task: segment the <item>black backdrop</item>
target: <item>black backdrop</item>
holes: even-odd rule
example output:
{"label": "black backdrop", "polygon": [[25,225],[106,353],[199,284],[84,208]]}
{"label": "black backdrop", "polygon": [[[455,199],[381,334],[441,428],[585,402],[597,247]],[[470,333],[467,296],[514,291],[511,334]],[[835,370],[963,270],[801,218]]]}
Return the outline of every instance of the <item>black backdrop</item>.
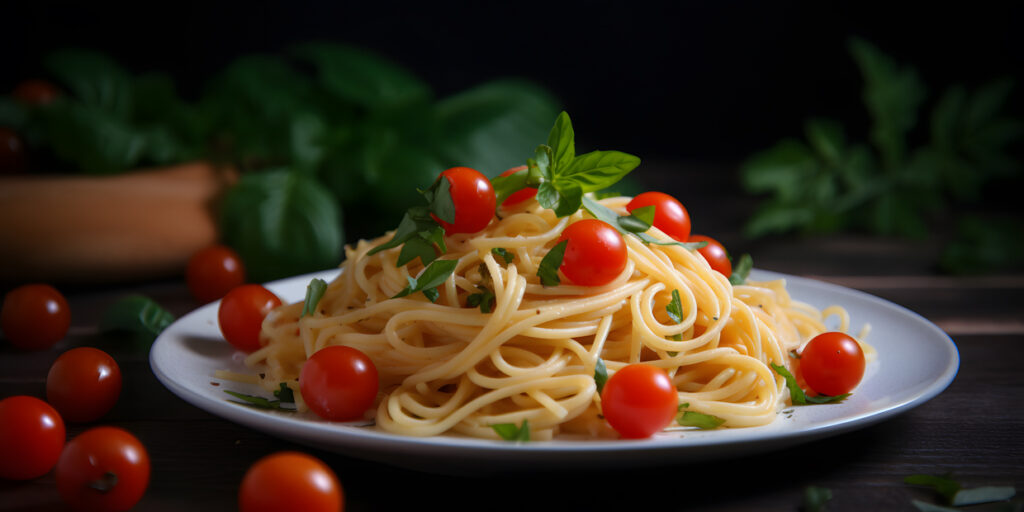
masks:
{"label": "black backdrop", "polygon": [[[40,56],[57,47],[78,46],[106,51],[132,70],[171,72],[186,96],[198,94],[201,84],[238,54],[281,51],[291,43],[327,39],[357,44],[394,59],[428,81],[441,96],[494,77],[515,76],[530,78],[555,92],[575,119],[582,148],[613,147],[647,157],[734,162],[786,135],[799,133],[804,118],[813,115],[838,117],[850,125],[853,136],[865,133],[866,118],[859,101],[860,78],[844,47],[850,35],[865,37],[901,61],[916,65],[933,93],[956,81],[975,85],[997,77],[1020,75],[1024,66],[1022,9],[1019,2],[935,4],[796,2],[792,1],[517,3],[503,6],[492,2],[237,2],[104,4],[27,1],[5,6],[0,17],[0,42],[6,51],[0,86],[8,91],[22,78],[39,75]],[[1021,111],[1019,89],[1011,108]]]}

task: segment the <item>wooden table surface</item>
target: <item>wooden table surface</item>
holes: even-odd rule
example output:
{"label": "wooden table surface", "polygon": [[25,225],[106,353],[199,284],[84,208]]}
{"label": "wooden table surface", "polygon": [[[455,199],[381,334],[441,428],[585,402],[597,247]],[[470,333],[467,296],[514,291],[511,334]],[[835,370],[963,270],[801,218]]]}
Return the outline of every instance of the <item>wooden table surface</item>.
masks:
{"label": "wooden table surface", "polygon": [[[960,349],[961,365],[955,381],[938,397],[897,417],[863,429],[779,451],[741,458],[633,469],[550,472],[541,465],[530,471],[477,477],[451,476],[406,470],[304,447],[243,427],[189,405],[162,386],[150,371],[147,348],[135,346],[123,337],[101,333],[96,326],[104,307],[128,293],[144,293],[179,317],[197,307],[180,279],[111,285],[63,287],[73,313],[71,331],[51,351],[22,353],[0,342],[0,397],[21,394],[45,397],[45,377],[50,364],[62,351],[85,344],[107,350],[121,365],[125,385],[117,406],[98,423],[120,426],[134,433],[146,445],[152,461],[152,481],[137,511],[235,510],[238,485],[251,462],[276,450],[299,449],[321,458],[335,470],[345,490],[347,511],[441,509],[462,510],[605,510],[644,503],[662,510],[796,510],[807,486],[827,487],[834,493],[827,510],[913,510],[911,499],[935,500],[930,492],[903,484],[903,477],[917,473],[952,474],[966,486],[1011,485],[1024,490],[1024,328],[1024,275],[950,277],[933,272],[937,241],[881,239],[856,234],[809,238],[778,237],[753,243],[740,238],[739,229],[754,203],[736,190],[730,168],[656,162],[639,176],[652,188],[673,193],[687,204],[698,231],[717,236],[736,253],[751,252],[758,268],[811,277],[862,290],[914,310],[946,331]],[[52,473],[28,482],[0,482],[0,510],[62,510]],[[91,425],[69,425],[69,438]]]}

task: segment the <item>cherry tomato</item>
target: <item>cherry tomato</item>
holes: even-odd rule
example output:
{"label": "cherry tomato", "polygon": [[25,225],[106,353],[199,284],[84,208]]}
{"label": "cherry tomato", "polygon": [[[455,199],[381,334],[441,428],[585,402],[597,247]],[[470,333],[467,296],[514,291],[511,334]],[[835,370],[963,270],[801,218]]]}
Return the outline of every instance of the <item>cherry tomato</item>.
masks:
{"label": "cherry tomato", "polygon": [[[503,201],[502,205],[509,206],[521,203],[536,196],[537,192],[536,188],[529,187],[518,191],[510,195]],[[506,177],[522,170],[527,169],[527,166],[523,165],[508,170],[499,175],[501,177]]]}
{"label": "cherry tomato", "polygon": [[252,352],[260,348],[259,335],[263,320],[271,310],[281,305],[280,299],[264,287],[257,284],[248,284],[234,288],[224,296],[220,304],[218,312],[218,318],[220,329],[226,340],[241,351]]}
{"label": "cherry tomato", "polygon": [[58,492],[63,500],[75,510],[88,511],[124,511],[130,509],[140,500],[148,486],[150,471],[150,459],[142,443],[130,433],[117,427],[102,426],[87,430],[68,442],[58,461],[55,474]]}
{"label": "cherry tomato", "polygon": [[865,362],[863,351],[858,342],[843,332],[825,332],[814,337],[802,350],[800,360],[800,369],[807,386],[816,393],[832,396],[848,393],[857,386],[864,374]]}
{"label": "cherry tomato", "polygon": [[59,356],[50,369],[46,381],[47,401],[55,407],[67,422],[90,422],[100,418],[114,406],[121,392],[122,380],[121,371],[115,360],[104,351],[89,347],[79,347],[70,350]]}
{"label": "cherry tomato", "polygon": [[18,84],[12,92],[12,96],[25,103],[31,105],[45,105],[50,103],[60,95],[58,88],[48,81],[37,79],[30,79]]}
{"label": "cherry tomato", "polygon": [[311,512],[342,512],[344,504],[343,489],[334,472],[318,458],[300,452],[279,452],[264,457],[253,464],[246,473],[239,488],[239,511],[244,512],[274,512],[288,510]]}
{"label": "cherry tomato", "polygon": [[627,262],[627,250],[625,242],[619,232],[605,222],[595,219],[583,219],[568,226],[562,233],[558,241],[568,240],[560,269],[570,281],[578,285],[587,286],[600,286],[612,281],[624,270]]}
{"label": "cherry tomato", "polygon": [[221,245],[215,245],[203,249],[195,253],[190,259],[186,268],[186,281],[189,289],[195,299],[202,303],[208,303],[221,298],[232,289],[245,283],[245,270],[240,256],[231,248]]}
{"label": "cherry tomato", "polygon": [[495,213],[496,195],[490,182],[481,172],[465,167],[454,167],[441,172],[440,177],[448,180],[450,187],[449,191],[455,207],[455,216],[454,223],[449,223],[434,217],[437,222],[444,227],[447,234],[464,233],[474,233],[483,229],[489,224]]}
{"label": "cherry tomato", "polygon": [[684,242],[688,240],[691,228],[691,221],[687,211],[680,202],[670,195],[660,192],[651,191],[639,194],[627,204],[627,210],[632,213],[634,209],[655,205],[655,213],[653,225],[677,241]]}
{"label": "cherry tomato", "polygon": [[717,241],[707,236],[694,234],[689,237],[688,242],[697,242],[706,241],[707,245],[700,249],[698,251],[710,265],[712,269],[722,274],[727,278],[731,276],[732,268],[732,264],[724,247]]}
{"label": "cherry tomato", "polygon": [[604,387],[602,394],[602,412],[610,425],[624,438],[646,438],[663,429],[673,420],[678,410],[678,397],[676,389],[667,373],[660,368],[644,364],[633,364],[622,368],[610,377]]}
{"label": "cherry tomato", "polygon": [[27,151],[23,140],[17,133],[6,127],[0,126],[0,174],[18,174],[23,172],[27,169],[28,165]]}
{"label": "cherry tomato", "polygon": [[44,350],[51,347],[65,336],[70,325],[70,312],[67,302],[61,293],[51,286],[43,284],[28,284],[15,289],[6,294],[0,316],[0,324],[7,339],[15,346],[25,350]]}
{"label": "cherry tomato", "polygon": [[312,411],[325,419],[337,421],[347,421],[361,418],[364,412],[372,406],[376,398],[379,385],[377,369],[371,359],[362,352],[354,348],[343,346],[329,346],[316,352],[303,364],[299,380],[302,397]]}
{"label": "cherry tomato", "polygon": [[0,478],[18,480],[32,479],[43,475],[50,471],[58,461],[65,443],[65,426],[61,417],[53,407],[38,398],[27,396],[11,396],[0,401]]}

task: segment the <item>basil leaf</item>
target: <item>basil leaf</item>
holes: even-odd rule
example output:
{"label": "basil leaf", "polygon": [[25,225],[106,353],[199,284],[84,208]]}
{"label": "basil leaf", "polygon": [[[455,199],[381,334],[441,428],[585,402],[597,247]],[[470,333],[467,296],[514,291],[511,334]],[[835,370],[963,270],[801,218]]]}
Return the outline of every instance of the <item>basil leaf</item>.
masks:
{"label": "basil leaf", "polygon": [[542,177],[548,180],[552,180],[554,176],[552,166],[553,152],[551,147],[542,144],[536,148],[532,161],[532,164],[527,167],[535,167]]}
{"label": "basil leaf", "polygon": [[748,254],[743,254],[735,265],[729,278],[730,283],[734,285],[741,285],[745,284],[752,268],[752,257]]}
{"label": "basil leaf", "polygon": [[300,317],[310,316],[314,315],[316,308],[327,288],[327,283],[323,280],[318,278],[314,278],[307,287],[306,293],[304,301],[304,306]]}
{"label": "basil leaf", "polygon": [[231,402],[262,409],[275,410],[290,412],[295,412],[296,408],[282,407],[282,400],[270,400],[266,398],[252,395],[247,395],[229,390],[224,390],[224,392],[242,401],[228,400]]}
{"label": "basil leaf", "polygon": [[802,512],[824,512],[826,503],[832,499],[832,491],[827,488],[813,486],[809,486],[804,489],[804,493],[801,508]]}
{"label": "basil leaf", "polygon": [[427,189],[421,193],[427,199],[431,212],[435,214],[438,218],[450,224],[455,222],[455,208],[453,200],[450,193],[450,183],[448,179],[444,178],[439,178]]}
{"label": "basil leaf", "polygon": [[598,358],[595,365],[594,379],[597,387],[598,394],[602,393],[604,387],[609,377],[606,366],[602,358]]}
{"label": "basil leaf", "polygon": [[510,423],[497,424],[491,425],[492,429],[503,439],[507,441],[520,441],[525,442],[530,440],[528,420],[524,420],[520,428],[515,425]]}
{"label": "basil leaf", "polygon": [[398,298],[422,291],[427,298],[434,302],[439,296],[436,288],[445,282],[450,275],[454,272],[458,262],[457,260],[435,260],[423,271],[417,279],[409,278],[409,284],[402,290],[391,298]]}
{"label": "basil leaf", "polygon": [[[651,223],[631,214],[627,216],[619,216],[617,220],[620,228],[631,233],[642,233],[647,231],[651,227]],[[634,213],[640,210],[649,208],[653,211],[654,206],[650,206],[635,210]]]}
{"label": "basil leaf", "polygon": [[285,383],[279,383],[279,389],[273,392],[274,396],[282,402],[291,403],[295,402],[293,390]]}
{"label": "basil leaf", "polygon": [[537,275],[541,280],[542,286],[556,286],[561,283],[558,274],[558,270],[561,266],[568,240],[563,240],[554,246],[543,258],[538,268]]}
{"label": "basil leaf", "polygon": [[515,258],[515,253],[503,248],[492,248],[491,252],[494,255],[503,258],[506,264],[510,264]]}
{"label": "basil leaf", "polygon": [[682,426],[691,426],[706,430],[715,429],[726,421],[722,418],[693,411],[685,411],[677,419],[678,424]]}
{"label": "basil leaf", "polygon": [[931,488],[939,494],[948,503],[952,503],[957,493],[961,490],[961,484],[948,476],[941,476],[925,474],[916,474],[905,477],[903,481],[908,484],[923,486]]}
{"label": "basil leaf", "polygon": [[584,193],[597,191],[612,186],[641,163],[638,157],[617,151],[593,151],[586,154],[575,157],[570,165],[554,176],[554,180],[560,184],[572,183],[580,187]]}
{"label": "basil leaf", "polygon": [[552,147],[553,155],[551,165],[555,171],[569,168],[575,158],[575,154],[574,131],[568,114],[563,110],[556,119],[555,123],[550,132],[547,141],[547,146]]}
{"label": "basil leaf", "polygon": [[656,214],[656,205],[644,206],[646,207],[636,208],[629,215],[650,226],[653,225]]}
{"label": "basil leaf", "polygon": [[125,120],[130,116],[133,103],[133,89],[130,76],[126,70],[106,55],[87,50],[69,49],[55,52],[47,56],[44,63],[49,72],[55,77],[77,98],[85,105],[110,113],[120,119]]}
{"label": "basil leaf", "polygon": [[665,309],[669,317],[677,324],[683,323],[683,314],[680,295],[678,290],[674,289],[671,293],[672,299]]}
{"label": "basil leaf", "polygon": [[472,307],[479,307],[482,313],[487,314],[492,311],[496,298],[493,291],[486,287],[481,285],[477,285],[477,289],[482,290],[478,293],[472,294],[467,297],[467,306]]}
{"label": "basil leaf", "polygon": [[110,305],[104,312],[100,322],[101,330],[110,330],[129,331],[135,333],[140,341],[151,343],[159,334],[175,320],[175,316],[163,308],[153,300],[141,295],[131,295],[122,298]]}
{"label": "basil leaf", "polygon": [[505,177],[496,177],[491,180],[492,186],[496,195],[496,205],[500,206],[509,196],[528,186],[529,173],[528,169],[524,169]]}
{"label": "basil leaf", "polygon": [[540,184],[536,198],[541,205],[546,208],[551,209],[555,212],[557,217],[563,217],[571,215],[579,210],[583,197],[583,192],[579,187],[571,184],[563,186],[557,185],[550,181],[545,181]]}
{"label": "basil leaf", "polygon": [[430,215],[430,208],[422,206],[409,208],[396,229],[392,239],[368,251],[369,255],[404,244],[395,265],[402,266],[418,257],[419,257],[424,265],[428,265],[447,250],[444,240],[444,230]]}
{"label": "basil leaf", "polygon": [[695,250],[706,246],[708,242],[688,242],[684,243],[680,242],[659,240],[645,233],[633,233],[626,230],[619,224],[618,220],[620,216],[612,210],[606,207],[589,197],[583,197],[582,202],[583,208],[594,217],[607,223],[618,230],[622,235],[634,235],[646,244],[667,245],[676,245],[689,250]]}
{"label": "basil leaf", "polygon": [[851,395],[849,393],[833,396],[824,395],[812,396],[807,396],[797,383],[795,377],[783,366],[778,365],[770,362],[770,366],[780,375],[785,379],[790,393],[791,401],[793,405],[814,405],[840,402]]}

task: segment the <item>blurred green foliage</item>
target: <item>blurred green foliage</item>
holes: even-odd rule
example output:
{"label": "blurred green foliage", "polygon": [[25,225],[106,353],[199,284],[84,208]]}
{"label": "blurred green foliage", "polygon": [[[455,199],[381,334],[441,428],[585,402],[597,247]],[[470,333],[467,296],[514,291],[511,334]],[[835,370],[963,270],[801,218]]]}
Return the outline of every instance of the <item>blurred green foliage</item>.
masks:
{"label": "blurred green foliage", "polygon": [[741,182],[749,193],[767,195],[746,226],[747,236],[756,237],[785,232],[824,233],[855,229],[881,235],[924,237],[944,230],[934,224],[943,220],[942,214],[952,211],[958,219],[954,238],[939,263],[948,272],[976,272],[1024,265],[1024,228],[1019,219],[986,219],[960,213],[982,202],[985,187],[1000,180],[1021,177],[1021,163],[1010,154],[1024,133],[1024,124],[1003,114],[1013,85],[1008,81],[997,81],[970,91],[962,85],[952,86],[937,99],[926,122],[921,111],[928,97],[924,83],[912,67],[900,65],[865,40],[853,39],[848,48],[864,79],[862,99],[872,123],[866,144],[848,139],[842,123],[829,119],[813,119],[806,121],[803,139],[787,139],[747,160],[741,168]]}
{"label": "blurred green foliage", "polygon": [[244,174],[220,205],[221,237],[241,254],[252,280],[262,281],[336,266],[341,260],[346,225],[352,238],[374,237],[395,226],[407,207],[420,200],[415,188],[426,188],[443,169],[458,165],[472,167],[490,176],[525,162],[545,136],[560,109],[557,101],[542,87],[520,80],[495,80],[437,100],[428,85],[403,67],[364,50],[338,44],[308,43],[275,55],[250,55],[239,58],[210,80],[198,101],[183,101],[168,76],[131,74],[107,56],[84,50],[59,51],[44,62],[51,76],[65,93],[50,105],[28,106],[10,97],[0,98],[0,124],[14,128],[27,142],[35,162],[48,167],[94,174],[118,173],[149,165],[164,165],[203,157],[236,166]]}

